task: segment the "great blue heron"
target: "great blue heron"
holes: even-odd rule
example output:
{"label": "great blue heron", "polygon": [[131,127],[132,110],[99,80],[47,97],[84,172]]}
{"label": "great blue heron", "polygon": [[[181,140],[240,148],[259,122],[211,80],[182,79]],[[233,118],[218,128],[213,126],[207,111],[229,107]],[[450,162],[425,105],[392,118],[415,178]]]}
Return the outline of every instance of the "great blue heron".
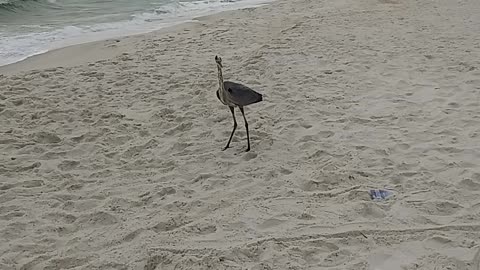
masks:
{"label": "great blue heron", "polygon": [[244,85],[237,83],[229,81],[224,81],[222,71],[222,60],[220,56],[215,56],[215,60],[217,65],[218,72],[219,88],[216,93],[217,97],[221,102],[229,107],[232,114],[233,119],[234,123],[233,129],[227,144],[223,150],[226,150],[229,146],[235,131],[237,127],[237,124],[234,112],[234,107],[239,107],[244,119],[246,129],[248,145],[246,151],[248,152],[250,149],[250,145],[248,125],[244,112],[244,106],[259,102],[263,99],[261,94]]}

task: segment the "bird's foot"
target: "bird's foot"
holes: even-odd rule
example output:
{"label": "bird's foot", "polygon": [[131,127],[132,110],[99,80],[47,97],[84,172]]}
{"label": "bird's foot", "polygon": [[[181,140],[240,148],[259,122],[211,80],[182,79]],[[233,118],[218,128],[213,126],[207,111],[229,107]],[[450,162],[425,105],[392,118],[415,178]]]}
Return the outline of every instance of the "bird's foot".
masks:
{"label": "bird's foot", "polygon": [[245,152],[249,152],[250,151],[250,147],[248,147],[245,151]]}
{"label": "bird's foot", "polygon": [[230,147],[228,146],[227,146],[223,148],[222,151],[224,151]]}

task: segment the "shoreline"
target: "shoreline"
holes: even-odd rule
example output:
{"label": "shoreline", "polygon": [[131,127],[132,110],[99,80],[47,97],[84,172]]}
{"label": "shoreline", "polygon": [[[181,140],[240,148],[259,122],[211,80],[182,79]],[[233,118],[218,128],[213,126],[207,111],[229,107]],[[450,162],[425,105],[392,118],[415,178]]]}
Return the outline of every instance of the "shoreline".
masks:
{"label": "shoreline", "polygon": [[[98,58],[106,59],[115,55],[118,50],[114,48],[112,49],[114,43],[131,40],[134,37],[141,38],[142,35],[148,35],[153,33],[162,34],[174,31],[181,29],[183,24],[189,24],[197,22],[199,18],[203,18],[225,12],[230,12],[244,9],[255,8],[270,4],[277,0],[263,0],[256,3],[246,3],[237,7],[230,7],[226,9],[217,11],[203,12],[204,14],[180,21],[167,23],[168,25],[154,30],[147,30],[144,32],[140,32],[117,36],[111,36],[107,38],[71,44],[67,41],[67,45],[34,54],[18,61],[0,66],[0,74],[8,75],[17,72],[21,72],[23,67],[28,70],[39,68],[53,68],[56,63],[64,65],[71,66],[88,62],[93,61]],[[70,59],[71,63],[65,61],[60,59],[68,55],[75,55],[80,51],[90,51],[95,48],[101,51],[107,55],[91,54],[84,60],[77,57]],[[53,57],[54,60],[44,61],[40,58]],[[109,49],[101,49],[106,46],[109,46]]]}
{"label": "shoreline", "polygon": [[72,67],[76,66],[113,58],[122,54],[123,51],[130,46],[132,42],[143,38],[150,35],[159,35],[177,31],[194,23],[194,21],[181,22],[175,25],[156,30],[149,32],[106,39],[71,45],[55,49],[42,53],[31,56],[17,62],[5,65],[0,67],[0,74],[10,75],[36,70],[48,69],[60,67]]}

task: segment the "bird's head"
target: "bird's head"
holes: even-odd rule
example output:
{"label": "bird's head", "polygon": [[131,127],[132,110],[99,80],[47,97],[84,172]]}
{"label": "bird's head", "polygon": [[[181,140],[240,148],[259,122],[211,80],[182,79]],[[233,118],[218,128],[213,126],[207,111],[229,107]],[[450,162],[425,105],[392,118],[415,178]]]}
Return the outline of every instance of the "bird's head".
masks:
{"label": "bird's head", "polygon": [[218,67],[222,68],[223,66],[222,65],[222,61],[221,57],[217,56],[215,56],[215,62],[216,62]]}

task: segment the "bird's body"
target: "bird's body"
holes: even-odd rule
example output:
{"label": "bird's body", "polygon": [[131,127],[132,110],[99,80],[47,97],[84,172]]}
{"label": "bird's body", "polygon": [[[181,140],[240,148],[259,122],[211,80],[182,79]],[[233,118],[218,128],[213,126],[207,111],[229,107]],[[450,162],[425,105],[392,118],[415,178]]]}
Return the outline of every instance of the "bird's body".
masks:
{"label": "bird's body", "polygon": [[217,64],[218,71],[219,87],[216,93],[218,99],[225,105],[229,107],[233,117],[234,122],[234,126],[231,135],[227,144],[224,149],[224,150],[228,148],[233,136],[237,126],[237,123],[235,118],[234,109],[235,107],[239,107],[244,119],[247,135],[247,140],[248,144],[246,152],[250,150],[250,145],[248,125],[244,112],[244,108],[242,107],[259,102],[263,100],[263,96],[259,93],[248,87],[242,84],[234,82],[228,81],[224,81],[223,78],[221,58],[216,55],[215,60]]}
{"label": "bird's body", "polygon": [[245,106],[262,101],[264,97],[259,93],[248,87],[242,84],[234,82],[228,81],[224,81],[224,89],[227,91],[223,91],[219,88],[217,91],[217,98],[224,104],[228,106]]}

